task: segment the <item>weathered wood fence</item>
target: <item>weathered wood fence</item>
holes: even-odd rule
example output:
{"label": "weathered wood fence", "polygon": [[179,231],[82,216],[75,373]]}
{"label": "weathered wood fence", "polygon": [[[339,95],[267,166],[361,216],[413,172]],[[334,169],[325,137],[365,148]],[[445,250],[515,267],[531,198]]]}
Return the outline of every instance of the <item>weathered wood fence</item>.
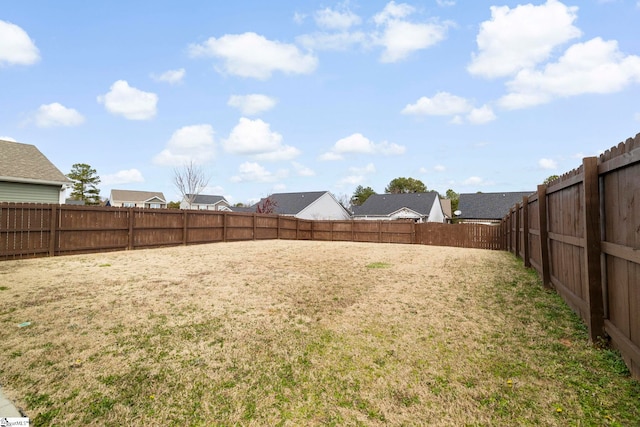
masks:
{"label": "weathered wood fence", "polygon": [[584,158],[581,166],[547,185],[539,185],[536,194],[523,198],[502,221],[503,243],[507,249],[523,259],[524,264],[537,270],[546,286],[553,287],[588,325],[591,339],[609,338],[614,347],[620,350],[634,377],[640,378],[640,133],[597,157]]}
{"label": "weathered wood fence", "polygon": [[315,221],[283,216],[211,211],[101,207],[67,205],[0,203],[0,260],[136,249],[176,245],[271,239],[342,241],[441,245],[503,250],[499,228],[474,224],[419,224],[409,221]]}

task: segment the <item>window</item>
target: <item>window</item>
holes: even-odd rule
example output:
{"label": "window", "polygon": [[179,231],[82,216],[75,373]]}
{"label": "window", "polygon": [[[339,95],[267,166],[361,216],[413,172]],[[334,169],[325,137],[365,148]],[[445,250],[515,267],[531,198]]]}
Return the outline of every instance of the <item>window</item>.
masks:
{"label": "window", "polygon": [[161,204],[157,203],[150,203],[150,208],[157,208],[155,209],[161,208]]}
{"label": "window", "polygon": [[135,203],[127,202],[123,202],[122,205],[124,207],[135,207]]}

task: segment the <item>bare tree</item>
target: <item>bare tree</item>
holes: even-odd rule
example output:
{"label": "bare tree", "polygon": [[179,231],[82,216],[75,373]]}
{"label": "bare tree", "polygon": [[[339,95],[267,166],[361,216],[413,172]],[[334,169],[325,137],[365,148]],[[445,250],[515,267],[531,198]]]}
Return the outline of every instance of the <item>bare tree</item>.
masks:
{"label": "bare tree", "polygon": [[206,175],[203,169],[198,166],[191,160],[180,168],[174,168],[174,174],[173,181],[183,200],[188,204],[187,208],[190,210],[195,199],[204,189],[209,184],[210,176]]}
{"label": "bare tree", "polygon": [[276,209],[278,206],[277,202],[268,197],[269,198],[262,199],[256,206],[256,213],[265,214],[274,214]]}

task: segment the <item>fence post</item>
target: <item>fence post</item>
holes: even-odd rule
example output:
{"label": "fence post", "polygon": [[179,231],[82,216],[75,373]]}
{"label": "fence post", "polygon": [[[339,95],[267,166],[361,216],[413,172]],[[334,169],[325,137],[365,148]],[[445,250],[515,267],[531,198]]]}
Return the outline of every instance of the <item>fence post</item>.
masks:
{"label": "fence post", "polygon": [[515,208],[515,253],[516,257],[520,257],[520,240],[521,242],[520,233],[520,225],[521,227],[520,220],[520,203],[516,203]]}
{"label": "fence post", "polygon": [[49,256],[55,256],[55,244],[57,236],[57,205],[51,205],[50,225],[49,244]]}
{"label": "fence post", "polygon": [[[225,211],[223,214],[223,242],[226,242],[227,240],[227,215]],[[254,227],[255,225],[255,215],[254,217]],[[255,235],[254,233],[254,237],[255,239]]]}
{"label": "fence post", "polygon": [[134,229],[134,208],[128,208],[129,219],[128,227],[129,225],[128,234],[128,249],[131,250],[134,248],[134,235],[133,237]]}
{"label": "fence post", "polygon": [[599,181],[596,157],[583,158],[583,166],[584,180],[583,184],[584,192],[584,211],[585,261],[586,281],[588,286],[589,328],[590,341],[594,342],[600,337],[604,337],[604,308],[601,272],[601,251]]}
{"label": "fence post", "polygon": [[188,211],[186,208],[183,213],[183,245],[187,245],[187,240],[188,226],[187,222],[188,218]]}
{"label": "fence post", "polygon": [[546,184],[542,184],[537,187],[538,199],[538,210],[540,233],[540,242],[542,277],[543,285],[548,288],[551,288],[550,265],[550,258],[548,242],[547,202]]}
{"label": "fence post", "polygon": [[276,239],[280,240],[280,215],[277,216],[276,235]]}
{"label": "fence post", "polygon": [[253,213],[252,218],[253,231],[252,234],[253,240],[256,240],[257,230],[257,213]]}
{"label": "fence post", "polygon": [[523,214],[523,220],[522,218],[523,226],[523,247],[524,267],[531,267],[530,259],[529,236],[529,225],[528,208],[529,200],[528,196],[524,196],[522,204]]}
{"label": "fence post", "polygon": [[377,221],[378,227],[378,243],[382,243],[382,223],[381,221]]}

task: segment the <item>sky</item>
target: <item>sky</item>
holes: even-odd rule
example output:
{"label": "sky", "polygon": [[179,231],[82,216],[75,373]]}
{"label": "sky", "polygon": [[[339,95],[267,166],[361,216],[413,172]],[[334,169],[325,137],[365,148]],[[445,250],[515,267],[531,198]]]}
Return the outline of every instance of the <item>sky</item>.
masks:
{"label": "sky", "polygon": [[192,160],[211,178],[204,194],[224,195],[230,203],[251,203],[274,192],[330,191],[337,197],[351,196],[358,184],[381,193],[395,177],[413,177],[444,195],[448,188],[460,193],[534,190],[548,175],[560,175],[579,166],[583,157],[594,156],[640,132],[640,0],[531,1],[436,0],[416,1],[224,1],[184,0],[92,1],[0,0],[0,138],[34,145],[66,175],[75,163],[89,163],[101,178],[101,196],[108,199],[111,189],[162,191],[169,202],[181,197],[173,182],[174,173]]}

